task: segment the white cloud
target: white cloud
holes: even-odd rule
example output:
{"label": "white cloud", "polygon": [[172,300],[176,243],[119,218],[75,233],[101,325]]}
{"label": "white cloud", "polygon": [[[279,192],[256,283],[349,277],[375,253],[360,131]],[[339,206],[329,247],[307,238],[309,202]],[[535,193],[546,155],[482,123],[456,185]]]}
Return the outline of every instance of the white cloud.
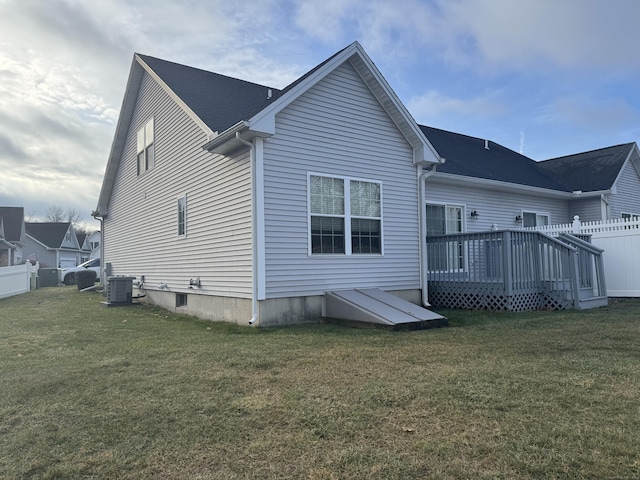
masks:
{"label": "white cloud", "polygon": [[486,96],[479,96],[468,98],[458,98],[447,96],[435,90],[429,90],[424,94],[409,100],[407,105],[409,109],[418,122],[434,126],[444,117],[450,118],[455,117],[461,118],[471,116],[479,118],[495,117],[506,113],[506,109],[494,93]]}
{"label": "white cloud", "polygon": [[585,131],[602,133],[619,131],[629,124],[638,124],[640,120],[640,113],[636,110],[623,99],[619,98],[611,98],[603,100],[589,98],[582,96],[572,96],[555,99],[551,104],[544,107],[536,119],[538,123],[557,125],[571,125]]}
{"label": "white cloud", "polygon": [[640,3],[634,0],[619,0],[608,2],[597,0],[519,0],[515,2],[511,0],[461,0],[441,2],[446,23],[449,27],[449,33],[442,30],[451,46],[450,55],[461,61],[472,62],[475,55],[490,63],[522,68],[543,67],[547,63],[564,68],[630,67],[640,36],[636,21],[640,14]]}
{"label": "white cloud", "polygon": [[[359,40],[387,78],[400,85],[410,111],[419,122],[477,135],[506,121],[518,108],[521,119],[529,106],[546,105],[547,124],[556,128],[566,122],[581,128],[638,133],[638,107],[623,96],[596,100],[583,88],[580,94],[554,101],[554,80],[570,70],[576,78],[612,77],[610,85],[633,80],[632,71],[640,66],[634,59],[640,34],[636,26],[640,5],[636,0],[516,0],[249,0],[245,1],[213,0],[100,0],[0,0],[0,166],[0,203],[14,200],[44,207],[55,203],[89,212],[95,205],[134,51],[281,88],[353,40]],[[527,103],[524,93],[503,87],[504,74],[535,76],[541,70],[550,90],[535,102]],[[527,128],[527,149],[536,142],[532,124],[516,120],[515,141],[521,128]],[[494,84],[478,85],[489,78]]]}

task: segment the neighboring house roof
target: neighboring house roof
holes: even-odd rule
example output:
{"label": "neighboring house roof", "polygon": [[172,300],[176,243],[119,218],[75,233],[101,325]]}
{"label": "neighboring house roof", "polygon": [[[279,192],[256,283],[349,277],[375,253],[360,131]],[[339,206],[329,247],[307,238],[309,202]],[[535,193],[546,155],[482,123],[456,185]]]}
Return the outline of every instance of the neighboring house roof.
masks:
{"label": "neighboring house roof", "polygon": [[86,250],[90,250],[90,248],[85,243],[86,240],[88,235],[85,233],[76,233],[76,237],[80,246],[80,248]]}
{"label": "neighboring house roof", "polygon": [[24,243],[24,211],[23,207],[0,207],[0,222],[3,226],[3,238],[7,241],[15,243]]}
{"label": "neighboring house roof", "polygon": [[634,142],[561,157],[538,162],[538,166],[549,175],[559,180],[568,191],[580,191],[587,192],[602,191],[611,189],[619,175],[622,168],[635,146]]}
{"label": "neighboring house roof", "polygon": [[345,62],[349,62],[367,85],[413,148],[415,164],[440,163],[441,158],[359,43],[355,41],[314,68],[282,90],[268,87],[135,53],[96,211],[94,216],[105,216],[133,114],[141,82],[145,73],[151,76],[202,129],[208,136],[209,140],[203,147],[212,152],[224,154],[243,146],[243,141],[258,137],[267,138],[275,133],[275,116],[294,101]]}
{"label": "neighboring house roof", "polygon": [[[635,143],[629,143],[542,161],[536,161],[491,141],[421,125],[420,127],[430,141],[445,160],[444,164],[438,166],[437,171],[441,174],[462,176],[472,178],[502,182],[514,185],[539,188],[565,195],[573,195],[575,191],[593,195],[612,189],[626,162],[637,147]],[[640,162],[636,162],[635,166],[640,176]]]}
{"label": "neighboring house roof", "polygon": [[33,223],[25,223],[26,234],[43,245],[49,248],[56,249],[61,248],[71,224],[68,222],[53,222]]}
{"label": "neighboring house roof", "polygon": [[444,164],[437,167],[438,172],[536,187],[553,190],[567,191],[564,185],[557,181],[544,171],[538,167],[538,163],[527,157],[494,142],[478,138],[421,125],[420,127],[430,141],[445,160]]}

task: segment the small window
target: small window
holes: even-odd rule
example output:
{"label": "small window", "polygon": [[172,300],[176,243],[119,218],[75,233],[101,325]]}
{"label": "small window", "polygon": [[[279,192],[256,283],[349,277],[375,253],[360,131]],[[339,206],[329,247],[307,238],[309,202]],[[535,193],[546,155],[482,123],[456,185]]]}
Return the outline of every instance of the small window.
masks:
{"label": "small window", "polygon": [[154,147],[154,121],[152,117],[143,127],[138,130],[137,135],[137,174],[140,175],[153,167],[155,162]]}
{"label": "small window", "polygon": [[186,236],[186,226],[187,204],[187,199],[186,195],[177,199],[177,213],[178,235],[181,236]]}
{"label": "small window", "polygon": [[523,227],[532,227],[548,225],[549,223],[549,217],[547,214],[543,214],[532,212],[523,212],[522,216],[523,220]]}
{"label": "small window", "polygon": [[636,214],[626,213],[621,213],[621,218],[625,220],[636,220],[640,219],[640,215]]}
{"label": "small window", "polygon": [[187,294],[176,293],[176,307],[186,307],[187,305]]}

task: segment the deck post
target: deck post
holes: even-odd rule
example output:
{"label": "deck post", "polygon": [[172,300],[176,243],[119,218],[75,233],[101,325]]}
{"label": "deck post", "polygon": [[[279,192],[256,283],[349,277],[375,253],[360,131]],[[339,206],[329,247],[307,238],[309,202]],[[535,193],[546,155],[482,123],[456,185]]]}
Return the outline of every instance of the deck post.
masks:
{"label": "deck post", "polygon": [[503,268],[504,290],[506,296],[510,299],[513,294],[513,276],[512,253],[512,237],[510,231],[503,231]]}
{"label": "deck post", "polygon": [[568,252],[569,260],[570,264],[569,267],[571,279],[571,287],[573,295],[573,305],[575,309],[580,309],[580,272],[579,265],[580,259],[578,250]]}

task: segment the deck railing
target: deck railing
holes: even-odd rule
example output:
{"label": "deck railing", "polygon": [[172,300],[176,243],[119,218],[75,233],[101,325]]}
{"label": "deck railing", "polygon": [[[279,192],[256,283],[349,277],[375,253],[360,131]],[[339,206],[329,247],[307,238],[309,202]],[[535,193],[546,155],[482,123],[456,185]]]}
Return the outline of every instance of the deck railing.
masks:
{"label": "deck railing", "polygon": [[595,297],[607,297],[602,270],[602,252],[585,241],[572,236],[553,238],[538,232],[504,230],[487,232],[458,234],[427,237],[427,253],[429,302],[434,305],[450,308],[463,308],[519,311],[541,309],[583,308],[581,301]]}

